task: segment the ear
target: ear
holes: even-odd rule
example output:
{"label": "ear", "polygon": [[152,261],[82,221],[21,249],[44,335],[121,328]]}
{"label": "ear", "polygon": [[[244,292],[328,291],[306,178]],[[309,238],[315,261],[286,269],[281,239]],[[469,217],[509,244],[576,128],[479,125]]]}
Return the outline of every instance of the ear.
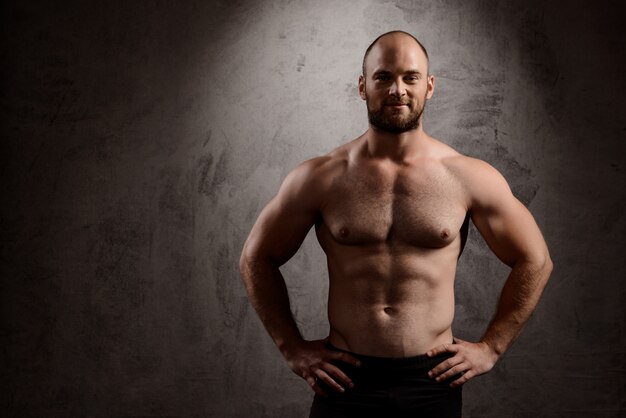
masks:
{"label": "ear", "polygon": [[359,76],[358,84],[358,88],[360,97],[364,100],[366,99],[365,90],[365,79],[363,75]]}
{"label": "ear", "polygon": [[431,98],[432,97],[434,93],[435,83],[435,79],[434,75],[428,75],[427,78],[427,93],[426,98],[427,100]]}

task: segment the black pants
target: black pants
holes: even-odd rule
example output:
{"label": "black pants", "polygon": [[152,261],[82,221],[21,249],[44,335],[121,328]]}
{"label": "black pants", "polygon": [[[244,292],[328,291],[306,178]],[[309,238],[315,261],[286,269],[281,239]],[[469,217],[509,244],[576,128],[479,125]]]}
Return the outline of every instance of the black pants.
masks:
{"label": "black pants", "polygon": [[340,349],[327,342],[330,349],[349,353],[361,361],[361,366],[357,367],[340,361],[331,361],[354,381],[354,388],[345,387],[346,391],[341,394],[320,381],[318,384],[329,394],[328,398],[315,395],[311,408],[309,418],[336,418],[369,417],[394,418],[398,417],[425,418],[461,418],[462,406],[462,387],[450,388],[449,384],[461,375],[453,377],[444,382],[437,382],[426,373],[453,354],[447,353],[432,357],[424,355],[402,358],[393,358],[366,356]]}

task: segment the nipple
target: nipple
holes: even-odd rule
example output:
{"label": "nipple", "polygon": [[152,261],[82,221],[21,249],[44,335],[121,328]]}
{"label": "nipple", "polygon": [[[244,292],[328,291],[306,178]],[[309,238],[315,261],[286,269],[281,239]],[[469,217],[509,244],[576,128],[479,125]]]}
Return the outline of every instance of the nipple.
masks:
{"label": "nipple", "polygon": [[344,227],[340,229],[340,236],[344,238],[348,236],[349,234],[349,232],[347,228]]}
{"label": "nipple", "polygon": [[444,240],[448,238],[450,234],[448,229],[446,228],[445,230],[444,228],[440,235],[443,240],[444,238]]}

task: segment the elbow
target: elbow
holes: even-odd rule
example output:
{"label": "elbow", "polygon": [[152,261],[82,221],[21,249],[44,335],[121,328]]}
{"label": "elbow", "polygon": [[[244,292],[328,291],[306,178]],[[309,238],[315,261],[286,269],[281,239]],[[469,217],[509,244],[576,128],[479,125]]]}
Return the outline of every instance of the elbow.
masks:
{"label": "elbow", "polygon": [[540,280],[543,282],[543,286],[546,285],[553,270],[554,265],[552,260],[547,250],[545,254],[541,259],[541,261],[537,263],[537,268],[538,266]]}
{"label": "elbow", "polygon": [[546,255],[542,268],[540,275],[539,274],[540,279],[540,283],[543,293],[543,289],[545,289],[547,285],[551,275],[553,268],[554,267],[553,262],[548,253]]}
{"label": "elbow", "polygon": [[242,250],[239,261],[239,269],[244,282],[252,270],[257,270],[260,268],[265,269],[269,267],[274,267],[278,268],[280,265],[275,262],[273,258],[260,249],[259,247],[246,243]]}
{"label": "elbow", "polygon": [[545,264],[544,262],[544,268],[546,271],[548,275],[553,271],[554,265],[552,260],[548,253],[546,256]]}
{"label": "elbow", "polygon": [[546,261],[544,264],[544,275],[545,273],[544,285],[544,287],[547,282],[548,284],[548,279],[549,279],[553,269],[554,269],[554,264],[551,259],[549,254],[546,257]]}
{"label": "elbow", "polygon": [[244,276],[245,271],[247,264],[247,260],[246,256],[245,251],[241,253],[239,261],[239,269],[242,276]]}
{"label": "elbow", "polygon": [[543,253],[523,258],[514,262],[512,266],[513,268],[518,267],[527,270],[541,282],[545,285],[547,282],[553,270],[554,266],[553,262],[547,250]]}
{"label": "elbow", "polygon": [[549,253],[548,249],[546,248],[541,259],[541,267],[544,272],[545,272],[546,276],[550,275],[554,267],[554,265]]}
{"label": "elbow", "polygon": [[255,272],[260,267],[256,266],[254,260],[255,254],[249,250],[246,246],[244,246],[239,261],[239,265],[240,277],[249,294],[253,290],[254,286],[255,276]]}
{"label": "elbow", "polygon": [[239,269],[242,277],[245,280],[247,272],[250,270],[250,266],[251,262],[254,258],[254,254],[246,243],[243,248],[240,256],[239,263]]}
{"label": "elbow", "polygon": [[239,260],[239,269],[242,277],[245,281],[247,271],[249,271],[249,266],[251,258],[253,255],[248,241],[246,241],[242,249]]}

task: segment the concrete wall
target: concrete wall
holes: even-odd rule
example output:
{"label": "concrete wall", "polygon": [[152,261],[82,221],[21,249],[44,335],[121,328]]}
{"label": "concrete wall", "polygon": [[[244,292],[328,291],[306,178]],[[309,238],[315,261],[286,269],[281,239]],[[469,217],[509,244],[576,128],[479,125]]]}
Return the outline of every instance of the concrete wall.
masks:
{"label": "concrete wall", "polygon": [[[533,212],[550,246],[556,269],[538,310],[520,339],[490,374],[477,378],[464,388],[466,417],[616,417],[626,413],[624,253],[626,238],[623,52],[626,44],[617,2],[397,1],[230,1],[216,2],[14,2],[2,5],[1,277],[3,416],[120,416],[305,417],[314,393],[287,368],[249,303],[238,273],[238,254],[252,224],[291,167],[361,134],[368,127],[364,105],[357,95],[356,83],[364,49],[379,33],[396,28],[411,31],[426,45],[437,80],[435,95],[426,108],[425,130],[463,152],[486,160],[502,171],[517,195]],[[477,339],[490,319],[506,271],[473,229],[458,272],[455,332],[460,338]],[[328,331],[326,315],[327,280],[323,254],[310,234],[298,255],[284,269],[296,318],[306,338],[322,338]]]}

